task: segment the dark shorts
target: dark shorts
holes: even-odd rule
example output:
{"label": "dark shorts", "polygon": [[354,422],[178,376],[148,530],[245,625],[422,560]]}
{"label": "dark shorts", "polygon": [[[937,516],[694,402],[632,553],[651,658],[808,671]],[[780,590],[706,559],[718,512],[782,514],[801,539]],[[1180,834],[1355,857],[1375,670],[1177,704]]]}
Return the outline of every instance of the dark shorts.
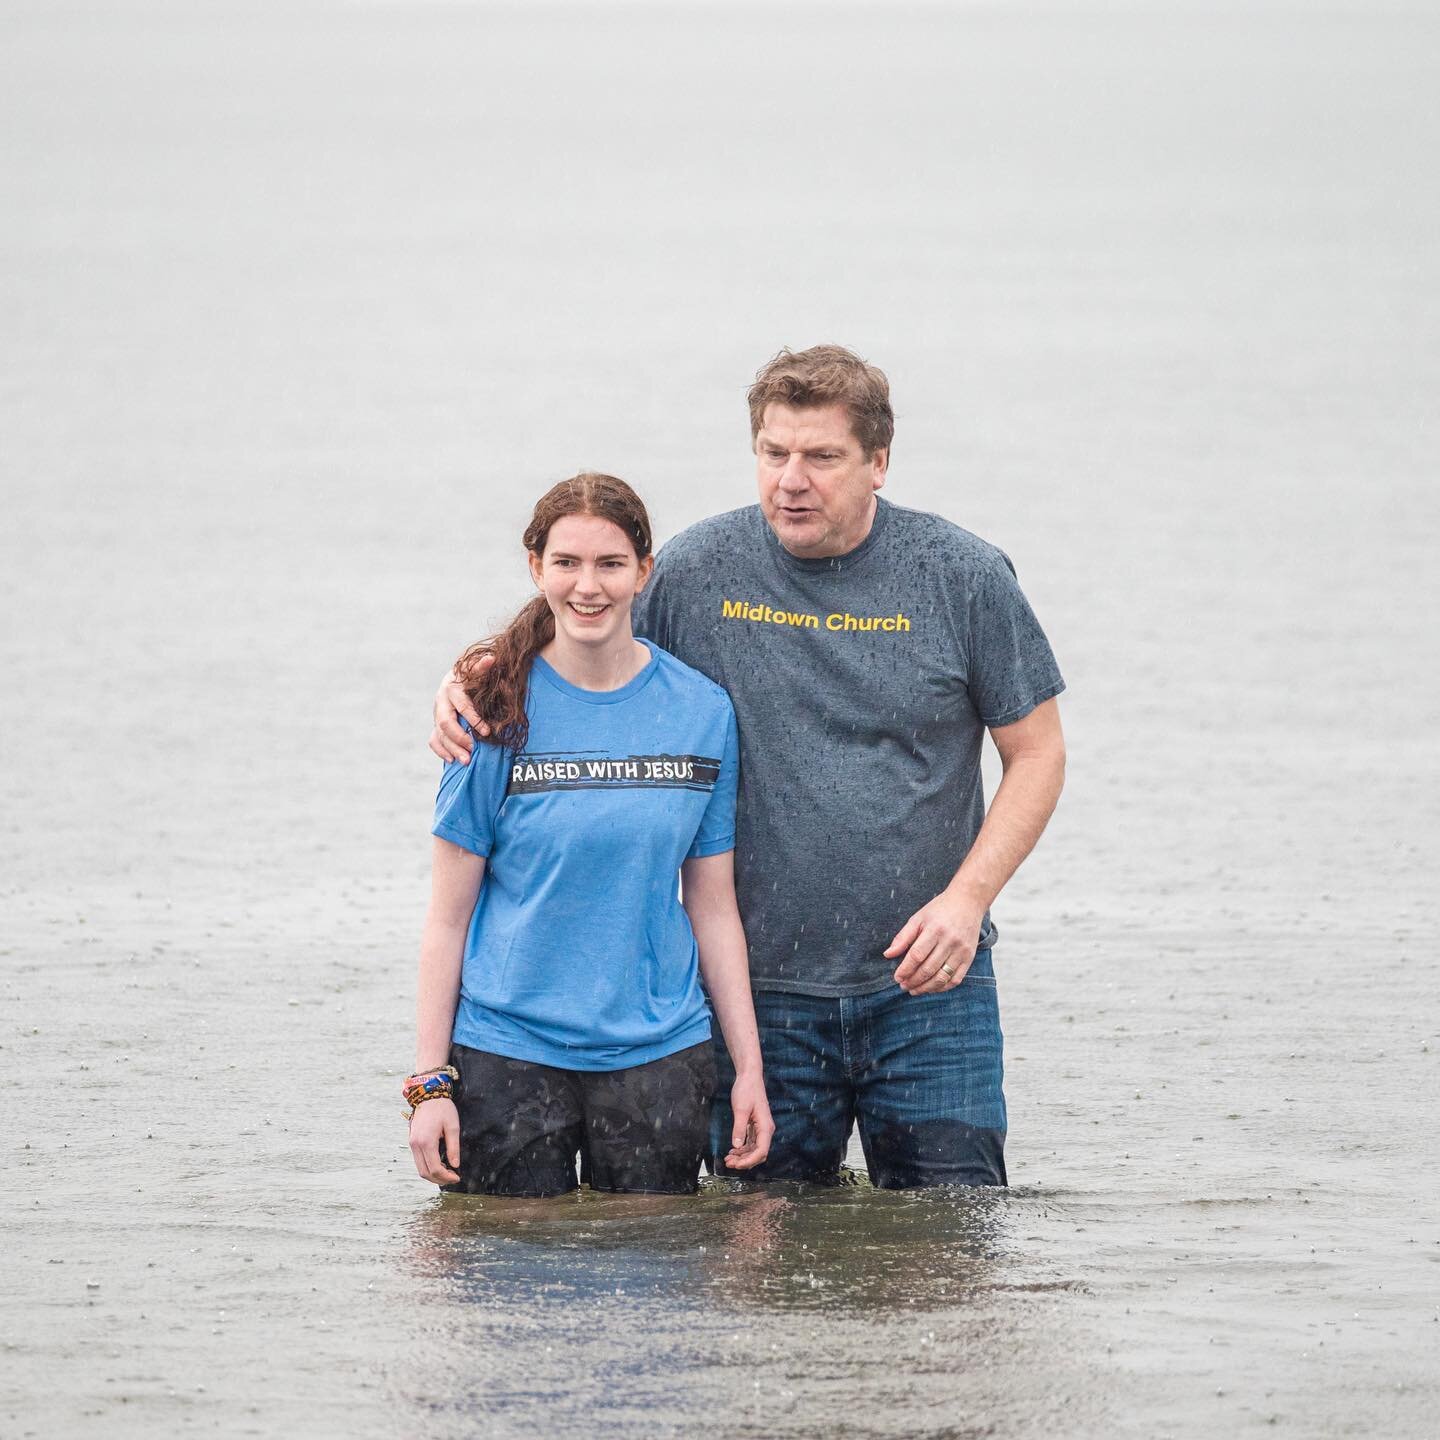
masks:
{"label": "dark shorts", "polygon": [[[840,1179],[850,1130],[857,1125],[872,1183],[879,1188],[1005,1185],[1006,1108],[1003,1093],[1003,1045],[991,952],[980,950],[960,986],[940,993],[910,997],[896,985],[871,995],[831,998],[761,991],[754,995],[768,1097],[777,1130],[766,1163],[740,1175],[755,1180],[801,1180],[834,1184]],[[717,1035],[720,1086],[713,1118],[712,1152],[717,1173],[727,1173],[718,1159],[729,1147],[731,1117],[727,1093],[735,1074]]]}
{"label": "dark shorts", "polygon": [[516,1196],[552,1196],[575,1190],[580,1182],[602,1191],[641,1193],[694,1193],[707,1141],[711,1100],[715,1085],[715,1059],[710,1041],[645,1064],[614,1071],[572,1071],[453,1045],[450,1060],[460,1073],[454,1096],[460,1119],[460,1182],[443,1188],[453,1192]]}

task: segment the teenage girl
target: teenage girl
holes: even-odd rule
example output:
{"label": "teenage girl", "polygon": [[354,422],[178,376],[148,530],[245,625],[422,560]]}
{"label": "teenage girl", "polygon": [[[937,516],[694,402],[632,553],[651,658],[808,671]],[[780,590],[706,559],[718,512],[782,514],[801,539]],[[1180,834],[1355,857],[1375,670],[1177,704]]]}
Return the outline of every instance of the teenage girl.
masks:
{"label": "teenage girl", "polygon": [[736,1067],[729,1169],[748,1169],[765,1160],[772,1132],[732,869],[738,752],[734,712],[723,689],[631,631],[631,605],[653,570],[651,527],[644,505],[626,483],[609,476],[583,472],[542,496],[523,538],[538,591],[504,631],[466,652],[458,671],[486,728],[468,764],[449,762],[441,778],[433,829],[432,891],[419,962],[416,1069],[403,1085],[411,1108],[410,1145],[419,1175],[449,1190],[508,1195],[556,1195],[586,1182],[599,1191],[693,1193],[706,1144],[715,1070],[710,1036],[712,1008]]}

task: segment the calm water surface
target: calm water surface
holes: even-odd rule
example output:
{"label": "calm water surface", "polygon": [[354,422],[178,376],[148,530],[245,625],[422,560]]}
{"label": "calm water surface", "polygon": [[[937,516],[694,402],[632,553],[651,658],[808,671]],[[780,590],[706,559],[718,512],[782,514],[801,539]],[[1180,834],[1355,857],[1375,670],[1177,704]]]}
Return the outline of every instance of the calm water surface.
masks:
{"label": "calm water surface", "polygon": [[[0,1078],[7,1101],[0,1215],[0,1434],[13,1435],[675,1436],[713,1427],[738,1436],[1431,1436],[1440,1399],[1437,900],[1436,464],[1438,29],[1430,6],[794,6],[13,4],[0,57],[0,616]],[[708,1189],[691,1202],[580,1196],[546,1205],[440,1198],[414,1177],[399,1113],[436,765],[423,747],[430,692],[447,659],[525,593],[517,540],[534,493],[585,464],[632,478],[664,533],[751,496],[742,388],[777,346],[844,341],[889,369],[900,421],[887,495],[952,517],[1008,549],[1067,670],[1071,783],[1044,845],[998,906],[1014,1189],[980,1196]]]}

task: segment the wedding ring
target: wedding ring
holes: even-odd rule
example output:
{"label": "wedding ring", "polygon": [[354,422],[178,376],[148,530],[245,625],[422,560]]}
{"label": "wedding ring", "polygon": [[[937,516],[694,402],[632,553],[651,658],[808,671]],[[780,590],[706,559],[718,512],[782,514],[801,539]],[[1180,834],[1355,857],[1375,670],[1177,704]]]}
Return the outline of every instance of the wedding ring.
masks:
{"label": "wedding ring", "polygon": [[942,963],[940,969],[947,977],[953,979],[956,972],[948,963]]}

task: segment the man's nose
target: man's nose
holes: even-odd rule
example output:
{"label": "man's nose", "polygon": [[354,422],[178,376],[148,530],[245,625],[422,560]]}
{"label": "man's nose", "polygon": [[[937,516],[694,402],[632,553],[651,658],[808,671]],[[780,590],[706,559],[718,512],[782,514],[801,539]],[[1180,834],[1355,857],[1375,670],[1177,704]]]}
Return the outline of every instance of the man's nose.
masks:
{"label": "man's nose", "polygon": [[803,490],[808,484],[803,455],[791,455],[783,468],[778,482],[781,488],[791,492]]}

